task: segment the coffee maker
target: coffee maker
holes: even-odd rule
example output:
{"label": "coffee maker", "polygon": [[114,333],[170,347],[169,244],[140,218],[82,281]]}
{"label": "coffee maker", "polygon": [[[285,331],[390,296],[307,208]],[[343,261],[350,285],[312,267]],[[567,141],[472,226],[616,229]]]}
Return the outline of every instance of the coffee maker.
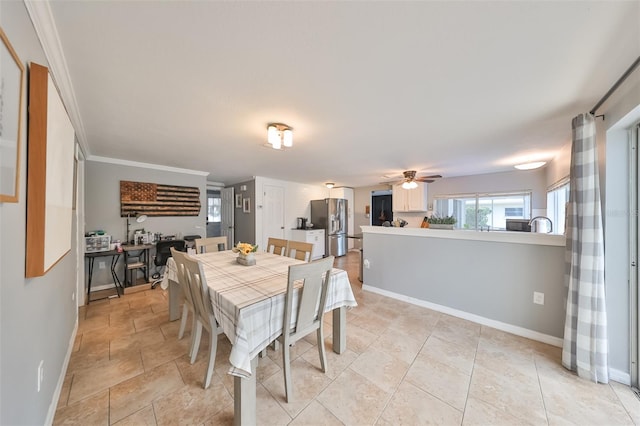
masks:
{"label": "coffee maker", "polygon": [[298,217],[297,220],[297,229],[306,229],[307,227],[307,218],[303,217]]}

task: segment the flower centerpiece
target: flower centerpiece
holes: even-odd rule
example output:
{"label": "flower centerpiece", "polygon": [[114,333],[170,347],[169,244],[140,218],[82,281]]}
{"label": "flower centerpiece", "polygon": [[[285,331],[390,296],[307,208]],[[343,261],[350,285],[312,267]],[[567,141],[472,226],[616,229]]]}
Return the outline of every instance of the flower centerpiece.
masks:
{"label": "flower centerpiece", "polygon": [[255,265],[256,262],[255,257],[255,253],[257,250],[258,246],[247,243],[238,242],[236,246],[231,251],[238,253],[237,262],[246,266]]}

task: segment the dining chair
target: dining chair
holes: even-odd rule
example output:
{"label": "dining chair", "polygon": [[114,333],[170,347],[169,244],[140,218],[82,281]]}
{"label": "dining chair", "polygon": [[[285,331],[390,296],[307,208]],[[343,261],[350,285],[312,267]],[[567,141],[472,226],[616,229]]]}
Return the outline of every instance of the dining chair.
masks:
{"label": "dining chair", "polygon": [[[326,373],[327,364],[324,343],[324,334],[323,319],[329,281],[334,260],[333,256],[309,263],[289,266],[287,289],[285,296],[285,303],[283,329],[282,335],[278,339],[283,345],[283,365],[285,385],[285,394],[287,403],[292,399],[293,391],[291,377],[290,354],[290,346],[312,332],[316,331],[318,347],[322,371]],[[293,303],[295,297],[299,301],[296,307]],[[294,316],[293,309],[297,309],[297,315]],[[296,285],[302,280],[302,286]],[[292,325],[292,318],[296,319]],[[297,296],[293,295],[297,290]]]}
{"label": "dining chair", "polygon": [[296,258],[296,259],[310,262],[313,246],[313,244],[311,243],[296,241],[289,241],[287,248],[287,256]]}
{"label": "dining chair", "polygon": [[209,351],[208,364],[203,381],[203,386],[205,390],[209,387],[214,369],[218,336],[222,331],[215,318],[209,292],[201,262],[189,256],[185,256],[184,261],[187,280],[194,301],[196,321],[195,329],[191,332],[193,334],[190,364],[194,364],[200,343],[203,327],[209,332]]}
{"label": "dining chair", "polygon": [[227,250],[227,236],[221,236],[219,237],[214,237],[195,239],[195,245],[197,253],[202,253],[222,251]]}
{"label": "dining chair", "polygon": [[171,256],[176,264],[176,268],[178,283],[183,294],[184,298],[183,308],[181,318],[181,322],[178,335],[178,340],[183,338],[189,312],[192,312],[192,329],[190,350],[189,354],[191,357],[191,352],[193,345],[194,332],[196,325],[196,318],[194,301],[187,280],[185,265],[185,261],[187,254],[178,250],[174,247],[170,247]]}
{"label": "dining chair", "polygon": [[269,237],[267,245],[267,252],[282,256],[287,255],[287,247],[288,241],[284,239],[274,238]]}

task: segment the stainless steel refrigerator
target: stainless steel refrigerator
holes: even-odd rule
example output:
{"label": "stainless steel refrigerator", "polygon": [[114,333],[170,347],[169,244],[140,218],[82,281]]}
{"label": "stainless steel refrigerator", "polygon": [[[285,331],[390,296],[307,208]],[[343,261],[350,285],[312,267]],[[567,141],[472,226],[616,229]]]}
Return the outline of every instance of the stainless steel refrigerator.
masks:
{"label": "stainless steel refrigerator", "polygon": [[339,198],[329,198],[322,200],[311,200],[311,219],[314,229],[325,229],[325,255],[330,256],[332,255],[337,257],[346,255],[347,249],[347,234],[348,230],[347,211],[347,200]]}

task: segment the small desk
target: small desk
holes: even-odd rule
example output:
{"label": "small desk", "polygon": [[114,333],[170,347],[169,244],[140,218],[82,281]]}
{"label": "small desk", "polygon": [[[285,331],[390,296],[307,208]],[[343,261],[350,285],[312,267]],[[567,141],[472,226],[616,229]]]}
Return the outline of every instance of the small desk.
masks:
{"label": "small desk", "polygon": [[[111,250],[107,251],[85,253],[85,257],[89,262],[88,284],[87,297],[87,305],[92,301],[90,296],[91,290],[92,278],[95,258],[100,257],[111,257],[111,272],[114,282],[117,296],[120,297],[120,291],[118,287],[122,288],[122,284],[117,275],[115,268],[120,257],[121,253],[115,250]],[[104,296],[93,301],[100,300],[115,296]]]}
{"label": "small desk", "polygon": [[[145,283],[149,282],[149,271],[150,267],[149,260],[149,250],[155,245],[151,244],[140,244],[136,245],[128,244],[124,244],[122,247],[124,254],[124,286],[127,287],[132,286],[136,284],[135,279],[130,279],[128,272],[137,273],[138,270],[142,269]],[[137,259],[137,261],[131,263],[130,259]]]}

